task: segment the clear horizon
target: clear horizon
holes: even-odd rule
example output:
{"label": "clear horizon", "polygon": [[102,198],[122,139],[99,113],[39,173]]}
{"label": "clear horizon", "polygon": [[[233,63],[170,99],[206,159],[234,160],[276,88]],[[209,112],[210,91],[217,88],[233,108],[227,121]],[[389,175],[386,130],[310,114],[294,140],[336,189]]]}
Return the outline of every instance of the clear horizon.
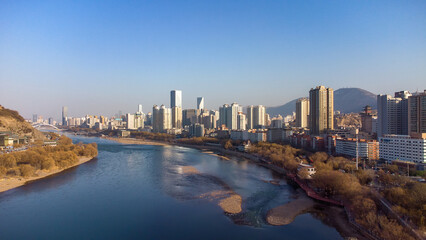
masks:
{"label": "clear horizon", "polygon": [[138,104],[142,104],[145,112],[150,112],[153,104],[170,105],[170,89],[182,89],[184,108],[195,108],[197,96],[205,97],[205,108],[216,109],[224,103],[237,102],[243,106],[252,105],[278,106],[299,97],[307,96],[310,88],[321,85],[338,89],[344,87],[362,88],[375,94],[392,94],[399,90],[423,91],[426,87],[426,1],[315,1],[299,2],[221,1],[210,2],[188,1],[125,2],[49,1],[38,2],[4,1],[0,10],[0,105],[18,111],[26,118],[31,118],[32,113],[59,120],[62,106],[68,106],[69,116],[83,116],[87,114],[99,114],[110,116],[118,112],[135,112]]}

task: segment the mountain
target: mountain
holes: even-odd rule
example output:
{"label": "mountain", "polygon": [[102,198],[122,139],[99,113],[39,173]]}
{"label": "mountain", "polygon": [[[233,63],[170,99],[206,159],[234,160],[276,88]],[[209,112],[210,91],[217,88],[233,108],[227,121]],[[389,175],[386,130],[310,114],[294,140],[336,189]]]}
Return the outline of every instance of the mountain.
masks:
{"label": "mountain", "polygon": [[16,111],[5,108],[4,107],[0,105],[0,132],[12,132],[20,136],[25,136],[32,137],[36,139],[43,139],[44,135],[39,131],[33,128],[30,123],[26,122],[24,118]]}
{"label": "mountain", "polygon": [[[377,107],[376,95],[366,90],[358,88],[340,88],[334,92],[334,110],[342,112],[342,113],[361,112],[364,106],[369,105],[374,109]],[[295,99],[283,105],[274,107],[269,107],[266,109],[267,113],[271,116],[275,116],[279,114],[283,116],[289,115],[295,112],[296,103],[297,99]]]}

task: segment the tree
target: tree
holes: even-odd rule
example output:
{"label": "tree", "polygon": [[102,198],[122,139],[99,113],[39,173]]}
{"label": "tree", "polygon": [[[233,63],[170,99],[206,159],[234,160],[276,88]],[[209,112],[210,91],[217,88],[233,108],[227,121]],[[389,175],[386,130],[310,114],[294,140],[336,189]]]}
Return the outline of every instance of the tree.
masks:
{"label": "tree", "polygon": [[224,148],[227,149],[231,149],[233,146],[231,141],[229,140],[225,142]]}
{"label": "tree", "polygon": [[22,164],[24,165],[20,165],[20,171],[22,176],[25,177],[30,177],[34,175],[35,171],[34,167],[30,166],[32,165],[26,164]]}

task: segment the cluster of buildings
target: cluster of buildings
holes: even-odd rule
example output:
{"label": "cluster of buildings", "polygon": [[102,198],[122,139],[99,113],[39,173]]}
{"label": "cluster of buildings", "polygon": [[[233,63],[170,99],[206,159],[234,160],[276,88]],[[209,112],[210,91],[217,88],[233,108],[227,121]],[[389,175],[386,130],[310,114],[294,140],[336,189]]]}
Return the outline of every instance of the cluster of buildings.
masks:
{"label": "cluster of buildings", "polygon": [[393,161],[397,160],[418,163],[426,163],[426,92],[412,94],[407,91],[397,92],[393,95],[377,95],[377,112],[367,105],[360,114],[361,122],[361,127],[338,129],[334,129],[333,90],[320,86],[309,91],[309,98],[301,98],[296,103],[296,118],[295,125],[297,129],[294,134],[290,137],[290,141],[293,145],[317,151],[326,151],[332,154],[363,158],[374,160],[382,159],[388,161]]}
{"label": "cluster of buildings", "polygon": [[297,147],[318,151],[325,151],[331,154],[374,160],[383,159],[389,161],[399,160],[420,163],[426,163],[426,92],[412,94],[407,91],[396,92],[394,96],[382,95],[377,95],[377,110],[373,110],[370,106],[366,106],[360,114],[361,122],[360,126],[344,128],[335,128],[334,92],[332,88],[320,86],[310,89],[308,98],[301,98],[297,100],[295,114],[284,117],[278,116],[271,118],[263,105],[243,107],[237,103],[225,104],[219,107],[219,110],[209,110],[205,108],[205,101],[204,97],[198,97],[196,103],[196,109],[183,109],[182,100],[182,91],[173,89],[170,93],[170,106],[160,105],[154,105],[151,112],[144,114],[140,104],[136,113],[119,114],[115,117],[94,116],[88,115],[82,118],[67,117],[67,107],[62,108],[62,125],[104,129],[131,131],[146,131],[196,137],[206,136],[220,138],[228,138],[234,140],[257,142],[261,141],[278,142],[288,142]]}

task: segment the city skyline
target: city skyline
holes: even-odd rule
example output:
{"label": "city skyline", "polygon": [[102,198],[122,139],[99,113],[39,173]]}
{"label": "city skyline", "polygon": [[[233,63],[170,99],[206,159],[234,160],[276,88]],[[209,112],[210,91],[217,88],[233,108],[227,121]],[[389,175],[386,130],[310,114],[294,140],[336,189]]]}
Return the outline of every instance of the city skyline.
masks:
{"label": "city skyline", "polygon": [[344,3],[326,2],[291,3],[287,2],[266,3],[262,2],[221,2],[209,3],[189,2],[123,3],[119,7],[111,3],[98,4],[84,2],[49,2],[20,4],[18,0],[3,3],[0,12],[0,94],[0,103],[6,107],[16,109],[28,119],[35,113],[47,117],[60,118],[61,106],[69,106],[69,115],[84,115],[88,113],[111,115],[119,111],[128,112],[132,110],[135,103],[141,103],[149,108],[154,104],[167,104],[168,89],[181,89],[183,93],[183,108],[196,108],[196,98],[201,94],[206,100],[206,109],[216,109],[224,103],[237,102],[244,106],[261,104],[268,107],[280,105],[300,97],[307,97],[306,89],[320,85],[329,86],[336,90],[343,87],[358,87],[377,94],[391,94],[398,90],[421,91],[426,74],[424,53],[426,49],[426,3],[422,1],[381,1],[369,2],[349,1]]}

